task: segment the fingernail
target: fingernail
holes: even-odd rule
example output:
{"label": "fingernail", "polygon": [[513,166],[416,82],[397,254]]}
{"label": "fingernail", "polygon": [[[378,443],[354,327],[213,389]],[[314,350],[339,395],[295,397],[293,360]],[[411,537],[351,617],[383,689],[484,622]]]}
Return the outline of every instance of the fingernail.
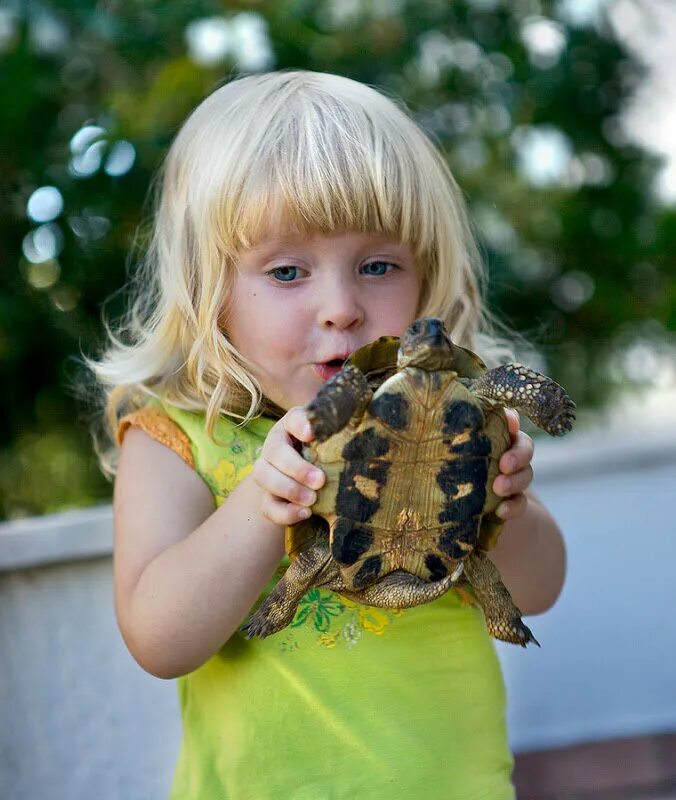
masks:
{"label": "fingernail", "polygon": [[309,473],[308,479],[308,483],[314,488],[318,489],[322,485],[323,479],[323,472],[319,470],[315,469]]}
{"label": "fingernail", "polygon": [[310,517],[312,512],[309,508],[301,508],[298,512],[298,517],[301,519],[306,519]]}
{"label": "fingernail", "polygon": [[303,503],[312,504],[316,501],[316,496],[315,492],[305,489],[301,493],[301,500]]}

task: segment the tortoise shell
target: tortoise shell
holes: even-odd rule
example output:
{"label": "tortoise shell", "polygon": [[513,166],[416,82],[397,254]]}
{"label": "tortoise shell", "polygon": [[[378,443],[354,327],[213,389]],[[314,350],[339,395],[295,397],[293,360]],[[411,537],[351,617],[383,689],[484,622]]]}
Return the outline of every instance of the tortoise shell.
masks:
{"label": "tortoise shell", "polygon": [[[398,338],[385,337],[355,352],[348,361],[363,372],[372,388],[377,387],[367,410],[356,425],[350,424],[324,442],[313,442],[303,453],[322,468],[328,477],[312,510],[329,523],[331,552],[347,588],[358,590],[399,569],[435,582],[451,573],[479,543],[485,550],[494,544],[503,524],[493,513],[500,501],[491,489],[501,455],[511,444],[504,408],[490,400],[474,395],[462,381],[485,373],[485,364],[472,352],[453,344],[446,369],[422,370],[411,367],[397,371]],[[297,525],[288,541],[292,552],[315,531]]]}
{"label": "tortoise shell", "polygon": [[[393,336],[383,336],[353,352],[343,364],[356,366],[365,376],[371,389],[376,392],[385,381],[397,373],[397,360],[400,338]],[[490,410],[490,423],[487,434],[494,437],[496,444],[491,450],[487,487],[489,490],[498,472],[498,460],[509,444],[509,435],[506,429],[506,421],[494,405]],[[473,351],[451,342],[450,344],[454,370],[460,378],[475,379],[486,372],[486,364]],[[315,538],[321,527],[321,519],[313,519],[285,528],[285,548],[292,560],[307,542]],[[483,550],[490,550],[498,540],[504,522],[488,512],[482,518],[479,533],[479,543]],[[309,460],[316,461],[323,467],[322,456],[317,453],[316,446],[305,447],[304,454]],[[327,495],[331,496],[328,485],[321,493],[322,508],[327,509]],[[494,509],[499,501],[490,491],[489,505]],[[318,515],[318,505],[312,509]],[[503,448],[506,431],[507,443]],[[325,517],[330,517],[330,513],[323,512]]]}

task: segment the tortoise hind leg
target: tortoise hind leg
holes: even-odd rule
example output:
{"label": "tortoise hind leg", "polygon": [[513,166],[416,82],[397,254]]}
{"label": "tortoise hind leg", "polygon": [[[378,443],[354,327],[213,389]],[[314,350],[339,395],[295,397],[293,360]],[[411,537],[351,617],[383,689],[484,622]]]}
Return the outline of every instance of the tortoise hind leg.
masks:
{"label": "tortoise hind leg", "polygon": [[509,592],[503,583],[497,569],[486,555],[477,551],[464,560],[464,575],[471,585],[484,612],[488,631],[493,638],[526,647],[528,643],[532,642],[539,646],[530,629],[522,622],[520,610],[516,607]]}
{"label": "tortoise hind leg", "polygon": [[255,636],[262,639],[282,629],[291,623],[295,615],[299,602],[311,587],[325,585],[339,575],[325,543],[319,543],[302,550],[283,576],[278,582],[262,604],[241,629],[249,639]]}
{"label": "tortoise hind leg", "polygon": [[307,407],[307,414],[317,441],[324,441],[344,428],[352,418],[360,418],[368,406],[372,396],[367,380],[361,371],[353,365],[348,365],[322,386],[314,400]]}
{"label": "tortoise hind leg", "polygon": [[489,370],[479,378],[469,382],[469,388],[480,396],[497,401],[502,404],[522,411],[537,425],[552,436],[562,436],[572,429],[576,406],[560,385],[546,376],[519,364],[511,363]]}

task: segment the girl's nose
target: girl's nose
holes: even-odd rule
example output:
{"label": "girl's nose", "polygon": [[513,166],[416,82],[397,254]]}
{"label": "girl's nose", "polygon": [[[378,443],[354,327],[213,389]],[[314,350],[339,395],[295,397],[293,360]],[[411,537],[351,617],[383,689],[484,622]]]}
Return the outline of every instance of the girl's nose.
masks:
{"label": "girl's nose", "polygon": [[336,282],[332,282],[324,287],[318,309],[318,321],[320,326],[344,330],[358,327],[364,321],[364,310],[356,287],[347,286]]}

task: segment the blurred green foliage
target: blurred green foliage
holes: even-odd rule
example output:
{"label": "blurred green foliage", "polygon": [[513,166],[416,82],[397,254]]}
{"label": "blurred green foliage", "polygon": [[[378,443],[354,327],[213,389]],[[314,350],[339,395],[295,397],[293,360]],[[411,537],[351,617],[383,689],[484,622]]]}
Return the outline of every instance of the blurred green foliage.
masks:
{"label": "blurred green foliage", "polygon": [[[104,501],[110,494],[92,456],[86,415],[75,397],[78,352],[94,353],[103,341],[100,319],[103,300],[113,295],[107,311],[120,312],[127,256],[141,222],[151,177],[182,119],[209,91],[242,71],[293,67],[336,72],[372,84],[404,100],[441,147],[467,196],[481,246],[490,267],[490,304],[499,316],[534,342],[548,371],[566,385],[579,404],[601,403],[620,382],[648,380],[659,370],[675,320],[674,244],[676,240],[676,213],[658,206],[650,192],[657,162],[627,140],[618,117],[643,73],[605,18],[574,20],[567,0],[256,0],[248,2],[125,0],[98,4],[63,0],[58,3],[4,5],[0,15],[0,365],[0,517],[13,517]],[[58,194],[34,194],[45,186],[57,188]]]}

